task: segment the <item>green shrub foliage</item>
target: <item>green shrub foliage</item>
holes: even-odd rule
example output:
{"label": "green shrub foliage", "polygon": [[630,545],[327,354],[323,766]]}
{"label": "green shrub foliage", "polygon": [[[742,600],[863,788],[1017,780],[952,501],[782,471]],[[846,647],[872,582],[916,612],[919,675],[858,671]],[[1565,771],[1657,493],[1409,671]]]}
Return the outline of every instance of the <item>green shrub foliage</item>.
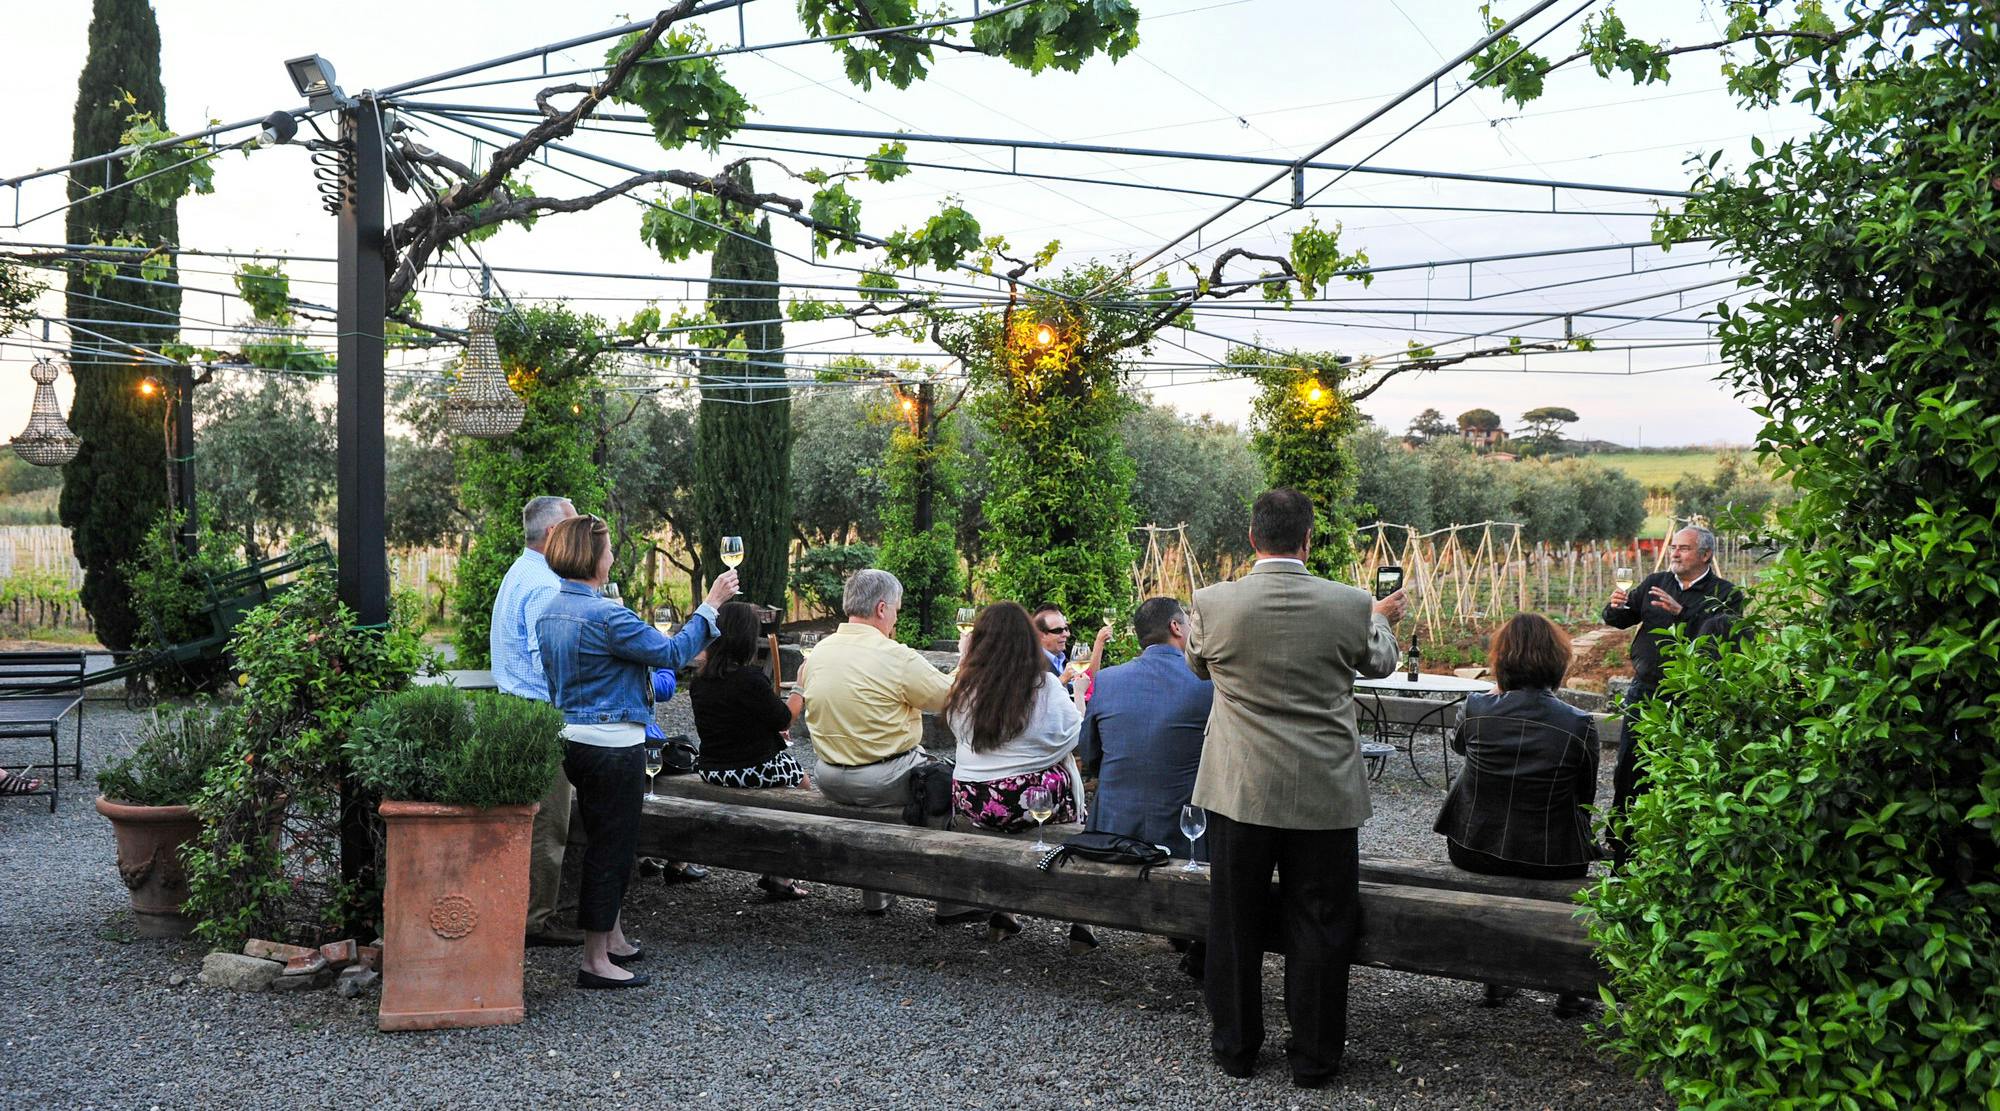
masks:
{"label": "green shrub foliage", "polygon": [[[985,314],[962,325],[971,335],[949,341],[947,349],[973,352],[968,362],[978,392],[973,411],[987,431],[990,491],[984,503],[984,537],[993,562],[987,577],[991,595],[1032,604],[1047,602],[1084,614],[1130,609],[1133,515],[1128,498],[1134,470],[1119,438],[1119,424],[1132,403],[1120,389],[1125,361],[1145,350],[1119,347],[1132,335],[1144,304],[1115,268],[1097,264],[1073,269],[1045,285],[1061,296],[1036,293],[1005,315]],[[1100,290],[1105,303],[1085,299]],[[1041,327],[1049,328],[1048,343],[1041,342]]]}
{"label": "green shrub foliage", "polygon": [[481,808],[532,803],[545,795],[562,759],[562,714],[549,704],[488,692],[463,693],[447,685],[409,688],[373,703],[356,718],[344,749],[358,781],[382,798]]}
{"label": "green shrub foliage", "polygon": [[808,548],[794,566],[791,588],[823,613],[840,614],[845,581],[855,572],[876,565],[879,552],[872,544],[856,544]]}
{"label": "green shrub foliage", "polygon": [[[136,556],[125,563],[121,571],[131,590],[131,606],[140,623],[134,646],[155,650],[213,635],[215,627],[210,613],[206,577],[227,573],[238,566],[233,546],[213,531],[205,517],[197,531],[197,552],[191,556],[182,549],[178,533],[185,515],[170,509],[159,516],[146,534]],[[156,670],[149,677],[165,693],[188,693],[209,687],[235,673],[226,652],[209,659]]]}
{"label": "green shrub foliage", "polygon": [[1660,1077],[1685,1106],[2000,1108],[2000,755],[1993,726],[2000,707],[2000,481],[2000,263],[2000,200],[1994,152],[2000,148],[2000,29],[1986,4],[1904,1],[1850,6],[1843,18],[1859,28],[1839,47],[1762,48],[1731,83],[1770,95],[1791,78],[1820,121],[1812,133],[1766,148],[1738,173],[1706,177],[1668,233],[1711,235],[1762,287],[1719,309],[1722,362],[1767,419],[1757,447],[1797,489],[1798,501],[1777,515],[1782,554],[1759,581],[1758,634],[1742,649],[1681,652],[1638,730],[1654,787],[1629,814],[1635,857],[1626,875],[1591,892],[1592,933],[1612,973],[1610,1043]]}
{"label": "green shrub foliage", "polygon": [[239,718],[234,708],[194,706],[183,708],[162,708],[142,730],[132,753],[109,761],[97,775],[100,792],[111,800],[142,806],[190,806],[195,803],[211,770],[228,760],[235,747]]}
{"label": "green shrub foliage", "polygon": [[[375,916],[380,894],[342,877],[341,812],[372,812],[373,800],[349,788],[342,748],[354,716],[375,699],[404,687],[429,656],[416,635],[413,613],[402,607],[388,629],[356,629],[354,615],[336,596],[332,572],[316,569],[306,573],[281,595],[247,615],[230,646],[245,675],[236,740],[228,758],[212,768],[196,808],[204,822],[203,838],[189,850],[190,911],[201,939],[226,946],[251,936],[314,943],[334,939],[346,926]],[[365,871],[349,860],[349,873]]]}
{"label": "green shrub foliage", "polygon": [[529,498],[544,495],[568,497],[580,513],[605,513],[607,482],[593,461],[599,415],[591,391],[610,352],[603,321],[559,305],[518,306],[501,314],[495,336],[510,383],[526,404],[525,420],[512,435],[498,440],[459,439],[456,444],[461,502],[478,523],[471,549],[459,564],[452,602],[459,619],[453,642],[464,667],[488,667],[491,611],[502,578],[524,547],[520,512]]}
{"label": "green shrub foliage", "polygon": [[1268,488],[1296,488],[1312,500],[1316,518],[1306,565],[1318,576],[1346,581],[1354,558],[1352,504],[1355,483],[1353,458],[1346,440],[1360,424],[1358,410],[1341,391],[1345,359],[1329,353],[1303,352],[1280,354],[1261,349],[1232,347],[1227,361],[1233,366],[1254,368],[1244,371],[1259,387],[1252,401],[1252,446],[1262,463]]}

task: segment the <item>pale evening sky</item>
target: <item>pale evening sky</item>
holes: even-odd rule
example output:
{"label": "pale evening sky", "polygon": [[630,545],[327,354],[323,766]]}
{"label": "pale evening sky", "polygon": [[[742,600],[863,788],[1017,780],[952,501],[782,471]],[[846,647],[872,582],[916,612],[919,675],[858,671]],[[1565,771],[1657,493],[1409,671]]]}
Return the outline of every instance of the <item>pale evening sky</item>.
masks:
{"label": "pale evening sky", "polygon": [[[725,69],[756,107],[755,122],[1296,158],[1326,142],[1481,35],[1472,0],[1141,0],[1141,48],[1117,64],[1095,59],[1079,74],[1029,74],[993,60],[941,52],[930,79],[904,91],[849,86],[830,48],[817,44],[725,58]],[[1189,367],[1220,360],[1226,336],[1277,346],[1391,355],[1416,338],[1445,350],[1561,334],[1565,313],[1624,314],[1573,320],[1600,351],[1500,358],[1391,382],[1362,407],[1395,430],[1422,409],[1492,408],[1514,425],[1523,409],[1565,404],[1583,416],[1571,435],[1650,444],[1748,443],[1760,422],[1723,382],[1698,314],[1731,288],[1732,269],[1697,245],[1413,269],[1335,288],[1317,311],[1248,310],[1248,294],[1203,317],[1200,335],[1164,332],[1141,380],[1161,401],[1241,422],[1250,390]],[[352,93],[606,28],[646,13],[642,5],[495,0],[477,5],[351,0],[339,5],[276,5],[235,0],[157,0],[169,121],[178,131],[298,105],[281,60],[313,51],[332,60]],[[1677,57],[1671,85],[1640,87],[1578,67],[1550,78],[1547,96],[1522,110],[1488,89],[1470,93],[1376,155],[1374,149],[1431,110],[1430,88],[1333,148],[1321,160],[1671,189],[1686,185],[1688,156],[1720,149],[1739,162],[1753,133],[1779,140],[1810,125],[1803,111],[1744,112],[1724,92],[1712,57]],[[1024,251],[1059,238],[1060,264],[1148,254],[1273,173],[1270,167],[913,142],[909,158],[933,163],[890,185],[853,185],[870,232],[919,223],[949,194]],[[1341,206],[1316,213],[1380,266],[1648,240],[1653,200],[1626,194],[1351,174],[1313,201],[1337,206],[1464,205],[1514,210],[1490,214]],[[0,178],[69,161],[71,106],[87,42],[88,0],[54,0],[14,10],[0,53]],[[181,202],[182,241],[187,247],[330,256],[335,222],[321,210],[305,150],[293,147],[218,158],[215,193]],[[479,248],[492,266],[604,271],[663,277],[706,274],[705,258],[667,265],[637,239],[640,206],[617,200],[588,213],[547,217],[534,231],[508,230]],[[768,153],[799,169],[873,152],[873,140],[744,133],[738,142],[830,152],[819,156],[741,150],[663,152],[645,138],[597,133],[576,145],[638,166],[706,170],[747,153]],[[697,284],[500,273],[500,284],[513,299],[564,297],[615,321],[654,297],[667,312]],[[63,194],[56,178],[0,192],[0,240],[60,242]],[[248,311],[230,295],[229,260],[185,259],[183,303],[188,326],[235,325]],[[701,22],[717,43],[778,42],[801,35],[791,3],[757,0]],[[925,354],[925,348],[825,324],[787,328],[788,361],[803,368],[845,351]],[[1650,0],[1621,12],[1636,31],[1686,44],[1719,37],[1701,0]],[[0,350],[0,439],[25,425],[36,327]],[[458,325],[477,286],[463,273],[433,271],[422,294],[427,318]],[[848,284],[854,274],[811,267],[804,230],[782,225],[776,235],[787,280]],[[423,101],[525,107],[544,82],[412,93]],[[540,193],[585,191],[564,169],[609,182],[619,171],[562,156],[528,175]],[[1226,243],[1278,254],[1305,213],[1282,211],[1276,221]],[[295,296],[332,304],[331,265],[291,263]],[[1275,210],[1241,207],[1203,234],[1198,260],[1212,259],[1223,236]],[[1212,196],[969,172],[1011,170],[1209,191]],[[417,119],[432,146],[463,159],[474,145],[434,119]],[[599,63],[604,43],[549,57],[551,70]],[[1553,32],[1541,52],[1566,55],[1577,40],[1581,17]],[[760,166],[759,187],[808,196],[811,189]],[[1563,3],[1528,24],[1533,35],[1576,8]],[[539,60],[463,80],[541,73]],[[189,333],[190,340],[228,347],[228,334]],[[1315,169],[1305,176],[1309,193],[1335,176]],[[391,212],[407,211],[408,195],[390,194]],[[61,316],[61,298],[47,296],[42,311]],[[1289,199],[1287,182],[1261,196]]]}

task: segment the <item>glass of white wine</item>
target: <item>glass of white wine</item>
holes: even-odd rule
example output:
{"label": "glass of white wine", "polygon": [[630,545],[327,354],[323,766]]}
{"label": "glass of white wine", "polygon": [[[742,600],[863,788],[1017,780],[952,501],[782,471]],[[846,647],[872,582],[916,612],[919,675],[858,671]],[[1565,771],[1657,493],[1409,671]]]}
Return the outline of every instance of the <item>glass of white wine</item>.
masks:
{"label": "glass of white wine", "polygon": [[[726,567],[733,569],[738,568],[744,559],[744,547],[742,537],[738,536],[723,536],[720,543],[719,557]],[[742,593],[739,586],[737,593]]]}
{"label": "glass of white wine", "polygon": [[1180,817],[1180,829],[1189,843],[1190,855],[1188,861],[1180,870],[1186,872],[1197,872],[1202,869],[1195,859],[1195,843],[1206,832],[1207,816],[1205,810],[1192,804],[1182,806]]}
{"label": "glass of white wine", "polygon": [[957,608],[955,618],[955,625],[961,637],[967,636],[971,630],[976,620],[978,610],[974,607],[967,606]]}
{"label": "glass of white wine", "polygon": [[656,800],[660,798],[654,792],[657,776],[663,768],[664,743],[648,741],[644,745],[644,761],[649,784],[645,795],[646,800]]}
{"label": "glass of white wine", "polygon": [[1614,571],[1614,583],[1618,591],[1629,593],[1635,584],[1635,579],[1633,569],[1629,567],[1617,567]]}
{"label": "glass of white wine", "polygon": [[1051,794],[1046,788],[1034,787],[1024,791],[1021,796],[1021,804],[1026,813],[1037,822],[1037,839],[1031,850],[1038,853],[1046,852],[1051,848],[1044,841],[1042,835],[1042,824],[1053,814],[1053,802]]}

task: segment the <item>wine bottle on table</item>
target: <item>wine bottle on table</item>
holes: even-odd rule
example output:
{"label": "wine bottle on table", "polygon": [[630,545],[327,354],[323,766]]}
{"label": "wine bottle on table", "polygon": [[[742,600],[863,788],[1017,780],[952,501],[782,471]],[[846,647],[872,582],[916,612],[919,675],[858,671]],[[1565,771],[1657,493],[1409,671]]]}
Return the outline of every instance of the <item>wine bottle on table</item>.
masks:
{"label": "wine bottle on table", "polygon": [[1411,645],[1406,656],[1406,677],[1409,682],[1414,683],[1418,681],[1421,654],[1417,634],[1413,632]]}

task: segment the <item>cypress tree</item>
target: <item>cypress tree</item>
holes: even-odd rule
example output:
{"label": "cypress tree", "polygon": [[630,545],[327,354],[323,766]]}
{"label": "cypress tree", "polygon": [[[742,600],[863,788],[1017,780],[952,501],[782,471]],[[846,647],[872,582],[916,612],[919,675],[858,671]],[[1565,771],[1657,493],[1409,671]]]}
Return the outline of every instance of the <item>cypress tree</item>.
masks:
{"label": "cypress tree", "polygon": [[[721,535],[742,536],[746,555],[739,568],[743,600],[782,608],[785,601],[792,525],[790,475],[791,426],[789,392],[784,382],[782,316],[777,290],[778,267],[767,219],[751,230],[745,222],[742,235],[726,235],[712,256],[709,311],[726,327],[726,356],[703,360],[702,400],[697,414],[695,494],[699,524],[697,547],[704,581],[711,581],[725,569],[717,554]],[[746,378],[772,378],[774,386],[715,384],[714,379],[740,380]],[[751,189],[748,170],[743,169],[739,183]]]}
{"label": "cypress tree", "polygon": [[[76,269],[69,275],[68,318],[108,322],[86,326],[98,336],[73,328],[70,355],[76,389],[68,424],[82,439],[79,455],[65,467],[59,511],[85,575],[80,598],[94,621],[98,638],[112,650],[131,648],[138,626],[119,565],[141,549],[146,531],[167,506],[163,400],[139,396],[138,384],[150,371],[139,363],[132,346],[154,350],[177,334],[156,325],[178,322],[179,289],[141,282],[135,262],[90,286]],[[73,158],[80,159],[116,150],[130,114],[145,111],[165,121],[158,26],[147,0],[96,0],[74,114]],[[176,243],[178,235],[176,209],[154,204],[130,189],[113,189],[125,176],[121,160],[76,171],[70,179],[66,234],[70,243],[83,244],[123,237],[155,245]],[[160,281],[178,281],[171,267]]]}

